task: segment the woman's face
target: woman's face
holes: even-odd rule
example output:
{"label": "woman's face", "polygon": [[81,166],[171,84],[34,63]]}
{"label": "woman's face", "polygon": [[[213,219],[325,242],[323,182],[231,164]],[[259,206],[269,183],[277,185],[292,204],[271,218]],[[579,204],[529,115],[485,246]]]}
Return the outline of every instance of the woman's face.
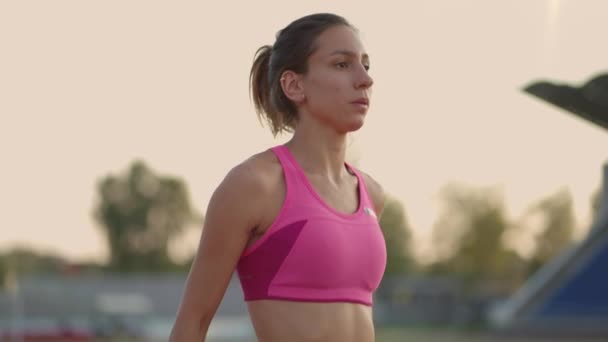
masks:
{"label": "woman's face", "polygon": [[304,100],[298,105],[301,115],[309,115],[313,118],[333,127],[338,132],[345,133],[357,130],[362,126],[370,104],[369,99],[373,82],[368,73],[369,59],[360,40],[358,35],[353,29],[346,26],[334,26],[325,31],[316,39],[316,51],[309,57],[308,66],[308,72],[301,76],[300,82]]}

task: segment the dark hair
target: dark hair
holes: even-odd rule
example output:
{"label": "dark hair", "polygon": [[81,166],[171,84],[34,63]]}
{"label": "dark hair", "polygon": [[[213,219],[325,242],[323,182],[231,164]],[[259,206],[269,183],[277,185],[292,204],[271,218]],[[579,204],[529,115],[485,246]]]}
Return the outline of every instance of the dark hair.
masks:
{"label": "dark hair", "polygon": [[334,14],[323,13],[305,16],[294,21],[277,33],[274,45],[264,45],[256,51],[250,74],[250,89],[256,112],[260,120],[265,119],[268,123],[274,136],[283,131],[293,131],[297,120],[297,110],[293,102],[286,97],[281,87],[280,78],[284,71],[290,70],[300,74],[306,73],[308,68],[308,59],[317,48],[315,44],[317,37],[327,29],[334,26],[342,25],[354,28],[345,18]]}

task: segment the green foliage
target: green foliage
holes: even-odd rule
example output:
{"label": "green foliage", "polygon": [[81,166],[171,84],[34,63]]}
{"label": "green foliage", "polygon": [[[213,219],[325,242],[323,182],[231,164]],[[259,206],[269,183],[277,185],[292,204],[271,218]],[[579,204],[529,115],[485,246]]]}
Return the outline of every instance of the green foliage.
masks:
{"label": "green foliage", "polygon": [[6,286],[6,277],[8,270],[8,264],[5,257],[2,255],[0,255],[0,289],[4,289]]}
{"label": "green foliage", "polygon": [[398,200],[388,197],[386,201],[382,215],[380,219],[380,224],[385,238],[387,250],[387,264],[385,274],[387,276],[402,274],[411,270],[414,266],[414,259],[410,249],[411,241],[411,232],[407,220],[403,206]]}
{"label": "green foliage", "polygon": [[573,230],[575,226],[575,219],[572,199],[570,194],[567,190],[563,189],[532,206],[530,210],[532,214],[540,214],[543,219],[541,232],[536,237],[536,245],[534,253],[530,261],[529,272],[533,273],[540,267],[563,251],[573,243]]}
{"label": "green foliage", "polygon": [[496,190],[489,188],[473,189],[458,185],[449,185],[442,190],[442,195],[444,202],[444,209],[434,227],[433,236],[438,259],[430,268],[430,273],[441,274],[452,274],[458,276],[464,283],[466,290],[475,291],[493,282],[497,291],[508,291],[521,282],[520,272],[522,261],[517,254],[506,248],[503,242],[503,237],[505,233],[511,226],[506,217],[502,196]]}
{"label": "green foliage", "polygon": [[591,203],[592,217],[596,218],[599,212],[599,210],[601,206],[601,190],[596,190],[591,199]]}
{"label": "green foliage", "polygon": [[186,185],[179,179],[171,177],[163,177],[156,174],[140,161],[136,161],[131,166],[128,173],[123,176],[107,176],[98,184],[99,201],[94,213],[108,241],[110,252],[110,269],[117,271],[156,271],[171,270],[179,267],[170,260],[168,247],[171,240],[183,231],[188,224],[196,221],[198,216],[191,207]]}
{"label": "green foliage", "polygon": [[25,247],[17,247],[5,252],[0,253],[0,289],[6,285],[7,275],[10,271],[14,274],[41,273],[56,273],[64,271],[69,263],[63,258],[57,255],[50,253],[46,253]]}
{"label": "green foliage", "polygon": [[0,268],[7,271],[10,269],[18,273],[49,273],[58,272],[65,268],[68,263],[68,261],[57,255],[50,253],[46,253],[23,247],[17,247],[0,255]]}

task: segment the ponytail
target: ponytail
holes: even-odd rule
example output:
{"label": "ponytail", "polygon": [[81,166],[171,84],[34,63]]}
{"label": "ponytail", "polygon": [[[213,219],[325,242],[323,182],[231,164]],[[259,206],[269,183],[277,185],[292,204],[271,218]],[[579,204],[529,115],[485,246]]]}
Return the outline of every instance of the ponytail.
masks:
{"label": "ponytail", "polygon": [[274,137],[283,130],[289,131],[291,123],[285,117],[291,113],[284,113],[277,108],[281,106],[272,98],[276,97],[279,98],[284,97],[280,84],[270,79],[270,60],[272,52],[272,45],[265,45],[257,49],[250,74],[250,91],[252,100],[253,100],[256,113],[260,121],[266,121],[269,125]]}

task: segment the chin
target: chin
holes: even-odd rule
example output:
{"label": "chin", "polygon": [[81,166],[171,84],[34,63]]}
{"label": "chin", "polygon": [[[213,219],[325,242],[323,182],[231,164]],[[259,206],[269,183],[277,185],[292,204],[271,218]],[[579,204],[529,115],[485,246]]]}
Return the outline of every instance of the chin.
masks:
{"label": "chin", "polygon": [[365,113],[359,112],[349,112],[341,116],[339,120],[334,120],[330,121],[335,130],[338,132],[346,134],[350,132],[353,132],[361,129],[364,124],[365,118],[366,117]]}
{"label": "chin", "polygon": [[363,127],[364,123],[364,121],[362,117],[360,120],[353,120],[346,125],[345,130],[347,132],[353,132],[357,131]]}

